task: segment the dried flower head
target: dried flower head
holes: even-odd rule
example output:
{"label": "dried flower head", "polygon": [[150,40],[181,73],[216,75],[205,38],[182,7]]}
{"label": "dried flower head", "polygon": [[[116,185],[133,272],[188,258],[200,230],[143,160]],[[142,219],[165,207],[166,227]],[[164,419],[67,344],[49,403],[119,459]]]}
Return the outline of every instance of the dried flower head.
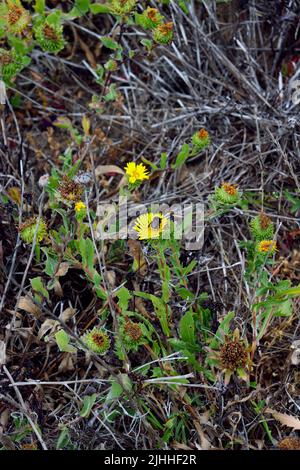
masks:
{"label": "dried flower head", "polygon": [[259,215],[251,220],[250,224],[251,232],[253,236],[256,240],[268,240],[273,238],[274,232],[274,226],[269,217],[262,211]]}
{"label": "dried flower head", "polygon": [[153,36],[154,41],[159,44],[167,45],[171,43],[173,39],[174,34],[173,29],[174,31],[174,27],[173,22],[169,22],[158,26],[154,29]]}
{"label": "dried flower head", "polygon": [[62,197],[67,200],[73,202],[79,202],[83,192],[83,187],[79,184],[72,180],[68,177],[64,176],[62,181],[59,186],[58,190]]}
{"label": "dried flower head", "polygon": [[109,350],[110,346],[110,340],[108,335],[104,329],[102,329],[94,327],[93,329],[85,333],[81,338],[83,342],[87,345],[89,349],[98,354],[103,355]]}
{"label": "dried flower head", "polygon": [[198,131],[192,136],[192,143],[196,151],[200,151],[208,147],[209,146],[211,141],[208,131],[207,131],[203,128]]}
{"label": "dried flower head", "polygon": [[277,251],[277,246],[276,241],[272,240],[261,240],[257,245],[257,250],[259,253],[263,253],[272,254]]}
{"label": "dried flower head", "polygon": [[36,242],[39,243],[46,237],[47,233],[47,227],[46,222],[42,219],[39,220],[39,223],[37,223],[37,217],[32,217],[23,222],[19,227],[19,229],[20,235],[23,241],[28,244],[33,243],[34,237],[36,232]]}
{"label": "dried flower head", "polygon": [[245,345],[241,340],[237,339],[231,339],[227,338],[222,346],[220,350],[220,359],[223,369],[228,369],[234,371],[240,367],[245,367],[247,360],[247,353]]}
{"label": "dried flower head", "polygon": [[221,372],[225,374],[225,386],[229,383],[231,377],[235,372],[241,378],[247,382],[249,382],[249,373],[252,367],[252,364],[250,354],[251,348],[248,344],[246,339],[241,339],[239,330],[235,328],[234,332],[224,336],[218,350],[211,350],[208,359],[211,365],[218,368]]}
{"label": "dried flower head", "polygon": [[151,239],[155,239],[159,238],[162,234],[169,220],[160,213],[147,213],[143,214],[136,219],[136,222],[133,228],[139,235],[139,239],[142,240]]}
{"label": "dried flower head", "polygon": [[7,25],[9,32],[16,34],[23,32],[27,27],[31,19],[28,11],[24,8],[19,0],[7,0],[7,16],[6,14]]}
{"label": "dried flower head", "polygon": [[138,342],[142,336],[142,332],[141,328],[138,323],[135,323],[129,320],[125,323],[124,330],[125,334],[134,342]]}

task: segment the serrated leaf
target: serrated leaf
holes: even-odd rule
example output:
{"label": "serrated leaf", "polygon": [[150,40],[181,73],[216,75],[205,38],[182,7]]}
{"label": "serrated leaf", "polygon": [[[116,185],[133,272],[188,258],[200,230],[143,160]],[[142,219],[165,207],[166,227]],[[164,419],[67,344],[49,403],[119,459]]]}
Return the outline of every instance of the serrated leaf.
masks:
{"label": "serrated leaf", "polygon": [[285,413],[281,413],[269,408],[267,408],[266,412],[272,414],[274,418],[280,422],[282,424],[289,427],[293,428],[293,430],[300,430],[300,420],[297,418],[293,416],[289,415]]}

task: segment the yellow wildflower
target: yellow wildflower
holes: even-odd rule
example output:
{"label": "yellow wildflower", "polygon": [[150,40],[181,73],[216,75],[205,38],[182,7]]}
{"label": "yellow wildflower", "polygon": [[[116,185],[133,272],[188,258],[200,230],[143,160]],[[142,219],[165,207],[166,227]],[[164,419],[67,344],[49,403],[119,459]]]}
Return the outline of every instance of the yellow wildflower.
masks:
{"label": "yellow wildflower", "polygon": [[147,213],[143,214],[137,218],[134,228],[139,234],[139,239],[141,240],[150,239],[154,239],[159,238],[163,231],[167,223],[168,219],[160,213]]}
{"label": "yellow wildflower", "polygon": [[277,250],[277,246],[275,241],[271,240],[263,240],[258,243],[258,247],[257,248],[260,253],[273,253]]}
{"label": "yellow wildflower", "polygon": [[86,209],[86,205],[81,201],[80,201],[76,203],[75,206],[75,211],[78,212],[82,211],[82,210]]}
{"label": "yellow wildflower", "polygon": [[145,165],[141,163],[142,164],[137,164],[133,162],[129,162],[126,166],[125,169],[128,180],[130,184],[134,184],[134,183],[142,181],[146,179],[149,179],[149,173]]}

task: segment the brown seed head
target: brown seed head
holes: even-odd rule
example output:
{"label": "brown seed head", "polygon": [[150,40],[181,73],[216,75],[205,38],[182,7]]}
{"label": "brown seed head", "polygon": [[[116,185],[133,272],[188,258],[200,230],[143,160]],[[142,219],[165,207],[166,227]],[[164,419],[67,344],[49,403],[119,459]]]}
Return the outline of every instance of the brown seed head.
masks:
{"label": "brown seed head", "polygon": [[156,20],[157,22],[157,18],[158,10],[155,8],[149,8],[147,11],[147,15],[150,20],[155,22]]}
{"label": "brown seed head", "polygon": [[268,228],[271,223],[271,221],[269,217],[262,211],[259,216],[260,225],[263,230]]}
{"label": "brown seed head", "polygon": [[83,187],[66,176],[64,176],[62,181],[59,186],[59,191],[62,197],[70,201],[76,202],[79,201],[83,192]]}
{"label": "brown seed head", "polygon": [[173,22],[168,22],[168,23],[158,26],[157,28],[160,32],[162,35],[166,35],[173,31]]}
{"label": "brown seed head", "polygon": [[237,193],[237,189],[236,185],[231,184],[229,183],[223,182],[222,185],[222,187],[226,193],[232,196],[236,195]]}
{"label": "brown seed head", "polygon": [[21,17],[23,13],[23,8],[16,6],[18,5],[13,5],[8,12],[8,22],[10,25],[14,25]]}
{"label": "brown seed head", "polygon": [[3,65],[7,65],[11,63],[12,63],[13,60],[11,55],[8,51],[7,53],[4,53],[0,55],[0,65],[5,66]]}
{"label": "brown seed head", "polygon": [[131,337],[132,340],[137,341],[141,338],[142,334],[142,333],[141,329],[139,325],[133,322],[129,321],[127,321],[124,328],[127,335]]}
{"label": "brown seed head", "polygon": [[244,367],[247,362],[247,354],[245,346],[243,342],[237,339],[233,340],[226,340],[226,341],[221,348],[220,353],[221,364],[224,369],[228,369],[232,371],[240,367]]}
{"label": "brown seed head", "polygon": [[92,334],[92,339],[95,344],[100,347],[104,347],[103,346],[105,342],[105,338],[104,334],[103,334],[99,332],[96,332]]}
{"label": "brown seed head", "polygon": [[43,29],[43,32],[46,39],[50,40],[57,41],[58,39],[56,32],[50,25],[46,24],[45,25]]}
{"label": "brown seed head", "polygon": [[300,450],[300,439],[295,437],[289,437],[285,438],[278,443],[278,448],[282,450]]}
{"label": "brown seed head", "polygon": [[207,138],[209,134],[208,133],[205,129],[201,129],[198,133],[198,135],[200,139],[203,139]]}

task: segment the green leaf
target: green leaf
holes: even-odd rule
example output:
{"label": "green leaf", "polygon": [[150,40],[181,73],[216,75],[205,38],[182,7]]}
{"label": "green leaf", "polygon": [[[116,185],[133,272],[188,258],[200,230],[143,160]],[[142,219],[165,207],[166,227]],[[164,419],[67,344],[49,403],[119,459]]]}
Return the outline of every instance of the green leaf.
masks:
{"label": "green leaf", "polygon": [[221,323],[217,331],[215,336],[211,342],[209,346],[213,349],[217,348],[220,342],[225,335],[229,333],[230,323],[234,317],[234,312],[230,311],[225,317]]}
{"label": "green leaf", "polygon": [[166,152],[164,152],[161,154],[160,163],[160,169],[165,170],[167,165],[167,159],[168,157]]}
{"label": "green leaf", "polygon": [[181,319],[179,323],[179,332],[181,340],[182,340],[188,344],[190,344],[194,345],[196,342],[195,331],[195,327],[193,314],[191,310],[189,310]]}
{"label": "green leaf", "polygon": [[148,294],[143,292],[134,292],[134,295],[147,299],[151,301],[155,310],[155,312],[159,320],[164,334],[169,337],[170,336],[170,332],[168,322],[169,310],[169,306],[161,299],[152,294]]}
{"label": "green leaf", "polygon": [[61,432],[58,438],[56,445],[56,450],[60,450],[66,448],[70,442],[70,436],[69,431],[67,427],[64,427]]}
{"label": "green leaf", "polygon": [[82,258],[82,263],[84,267],[88,267],[91,270],[93,270],[94,264],[94,258],[95,254],[94,247],[92,240],[88,238],[84,239],[82,238],[79,242],[79,248],[80,254]]}
{"label": "green leaf", "polygon": [[123,286],[116,292],[116,296],[118,297],[118,304],[120,307],[123,313],[127,311],[128,309],[129,300],[133,297],[132,296],[127,288]]}
{"label": "green leaf", "polygon": [[72,347],[69,343],[70,341],[70,337],[64,330],[60,329],[55,335],[55,339],[59,348],[61,352],[75,353],[77,350],[73,345]]}
{"label": "green leaf", "polygon": [[91,4],[90,7],[90,11],[94,14],[106,13],[110,13],[110,9],[109,5],[101,4],[95,3],[97,4]]}
{"label": "green leaf", "polygon": [[291,297],[295,297],[300,296],[300,285],[298,285],[298,286],[287,289],[284,290],[279,292],[277,296],[279,297],[286,296]]}
{"label": "green leaf", "polygon": [[142,45],[143,45],[148,49],[146,50],[151,51],[153,46],[153,41],[149,39],[143,39],[140,41]]}
{"label": "green leaf", "polygon": [[62,14],[61,10],[57,9],[55,10],[54,10],[48,15],[46,20],[47,24],[51,25],[56,26],[60,25],[61,21],[61,18]]}
{"label": "green leaf", "polygon": [[195,297],[194,293],[183,287],[180,287],[176,289],[176,291],[180,297],[184,300],[191,300]]}
{"label": "green leaf", "polygon": [[114,50],[120,49],[121,47],[116,41],[109,37],[105,37],[105,36],[100,38],[101,41],[104,46],[109,49]]}
{"label": "green leaf", "polygon": [[175,163],[172,166],[173,169],[177,169],[183,165],[184,163],[188,158],[190,153],[190,149],[188,144],[183,144],[182,148],[178,155],[177,156]]}
{"label": "green leaf", "polygon": [[111,386],[110,390],[106,398],[106,402],[109,402],[114,400],[118,398],[122,395],[123,391],[123,389],[121,385],[118,382],[114,381]]}
{"label": "green leaf", "polygon": [[42,247],[41,250],[45,253],[46,257],[46,259],[44,271],[49,277],[53,277],[56,271],[58,262],[58,255],[54,252],[52,252],[50,248]]}
{"label": "green leaf", "polygon": [[41,277],[37,277],[30,280],[31,285],[36,294],[41,294],[41,296],[37,295],[36,296],[36,300],[40,302],[41,302],[43,297],[49,300],[49,294],[45,287],[44,286]]}
{"label": "green leaf", "polygon": [[115,85],[114,83],[109,86],[109,91],[104,96],[104,100],[107,102],[116,100],[117,97],[116,84]]}
{"label": "green leaf", "polygon": [[97,398],[97,394],[95,393],[91,395],[87,395],[83,397],[83,405],[81,410],[80,411],[80,416],[86,418],[88,418],[91,412],[93,405],[94,405]]}
{"label": "green leaf", "polygon": [[45,11],[45,0],[36,0],[35,2],[34,9],[36,13],[43,14]]}

